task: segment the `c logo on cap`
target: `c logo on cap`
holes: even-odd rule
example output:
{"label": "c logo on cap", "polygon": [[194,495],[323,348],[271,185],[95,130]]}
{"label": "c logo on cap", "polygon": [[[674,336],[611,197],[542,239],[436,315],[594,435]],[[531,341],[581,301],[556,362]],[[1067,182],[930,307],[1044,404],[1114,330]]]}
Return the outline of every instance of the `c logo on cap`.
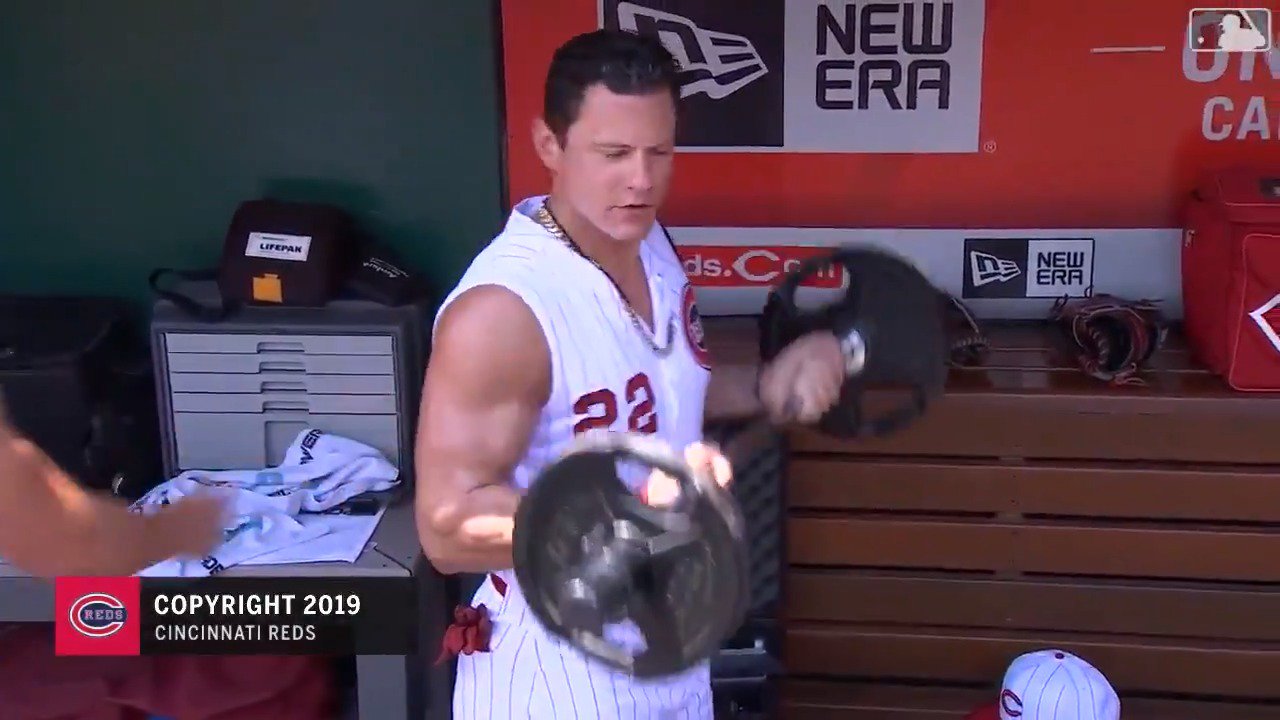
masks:
{"label": "c logo on cap", "polygon": [[1008,689],[1003,689],[1001,693],[1000,700],[1001,708],[1004,714],[1010,717],[1020,717],[1023,713],[1022,709],[1023,704],[1020,698],[1012,691]]}

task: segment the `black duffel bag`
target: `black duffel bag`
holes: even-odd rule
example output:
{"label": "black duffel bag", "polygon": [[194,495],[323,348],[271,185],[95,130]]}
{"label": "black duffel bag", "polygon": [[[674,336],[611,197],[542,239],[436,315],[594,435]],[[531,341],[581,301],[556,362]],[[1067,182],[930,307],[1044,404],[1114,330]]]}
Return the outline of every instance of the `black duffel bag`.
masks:
{"label": "black duffel bag", "polygon": [[112,298],[16,296],[0,296],[0,386],[7,414],[13,425],[83,485],[134,499],[163,479],[154,386],[148,349],[131,324],[127,304]]}

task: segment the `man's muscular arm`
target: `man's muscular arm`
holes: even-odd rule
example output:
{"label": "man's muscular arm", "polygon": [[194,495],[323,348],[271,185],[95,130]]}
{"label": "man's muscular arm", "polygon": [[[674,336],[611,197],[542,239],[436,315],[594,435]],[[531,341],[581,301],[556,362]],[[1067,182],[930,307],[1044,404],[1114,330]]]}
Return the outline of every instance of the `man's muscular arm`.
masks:
{"label": "man's muscular arm", "polygon": [[97,496],[80,487],[39,448],[16,433],[0,416],[0,556],[34,576],[83,575],[129,575],[174,555],[199,555],[207,553],[221,541],[223,507],[209,498],[189,498],[148,517],[133,513],[115,498]]}
{"label": "man's muscular arm", "polygon": [[416,448],[417,468],[416,517],[420,540],[427,558],[441,573],[482,572],[512,567],[513,517],[521,496],[510,486],[512,473],[527,449],[540,413],[550,394],[551,361],[546,339],[534,315],[517,295],[500,286],[481,286],[465,292],[448,306],[438,321],[422,399]]}

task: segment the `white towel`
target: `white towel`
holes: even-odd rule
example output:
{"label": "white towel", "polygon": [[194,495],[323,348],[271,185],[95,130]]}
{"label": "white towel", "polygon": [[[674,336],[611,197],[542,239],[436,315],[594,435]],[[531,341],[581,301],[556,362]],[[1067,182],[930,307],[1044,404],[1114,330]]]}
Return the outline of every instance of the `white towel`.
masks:
{"label": "white towel", "polygon": [[399,483],[399,472],[378,450],[359,442],[315,429],[304,429],[287,450],[281,465],[260,470],[187,471],[157,486],[133,504],[134,511],[146,513],[196,492],[220,494],[228,501],[230,521],[223,544],[206,558],[170,558],[137,573],[144,576],[206,576],[285,548],[294,548],[288,555],[294,559],[306,551],[298,545],[330,533],[331,525],[321,521],[322,515],[306,515],[306,523],[299,519],[300,513],[320,513],[333,508],[362,493],[390,490]]}

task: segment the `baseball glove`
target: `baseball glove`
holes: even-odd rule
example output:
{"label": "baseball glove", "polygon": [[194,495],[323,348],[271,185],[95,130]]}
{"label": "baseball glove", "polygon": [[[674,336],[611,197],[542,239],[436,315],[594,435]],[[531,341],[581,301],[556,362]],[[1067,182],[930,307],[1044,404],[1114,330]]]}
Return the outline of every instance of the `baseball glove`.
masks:
{"label": "baseball glove", "polygon": [[1166,338],[1168,325],[1153,300],[1132,301],[1107,294],[1100,294],[1071,302],[1064,298],[1055,303],[1049,318],[1062,329],[1081,368],[1086,374],[1115,386],[1146,384],[1138,374]]}

